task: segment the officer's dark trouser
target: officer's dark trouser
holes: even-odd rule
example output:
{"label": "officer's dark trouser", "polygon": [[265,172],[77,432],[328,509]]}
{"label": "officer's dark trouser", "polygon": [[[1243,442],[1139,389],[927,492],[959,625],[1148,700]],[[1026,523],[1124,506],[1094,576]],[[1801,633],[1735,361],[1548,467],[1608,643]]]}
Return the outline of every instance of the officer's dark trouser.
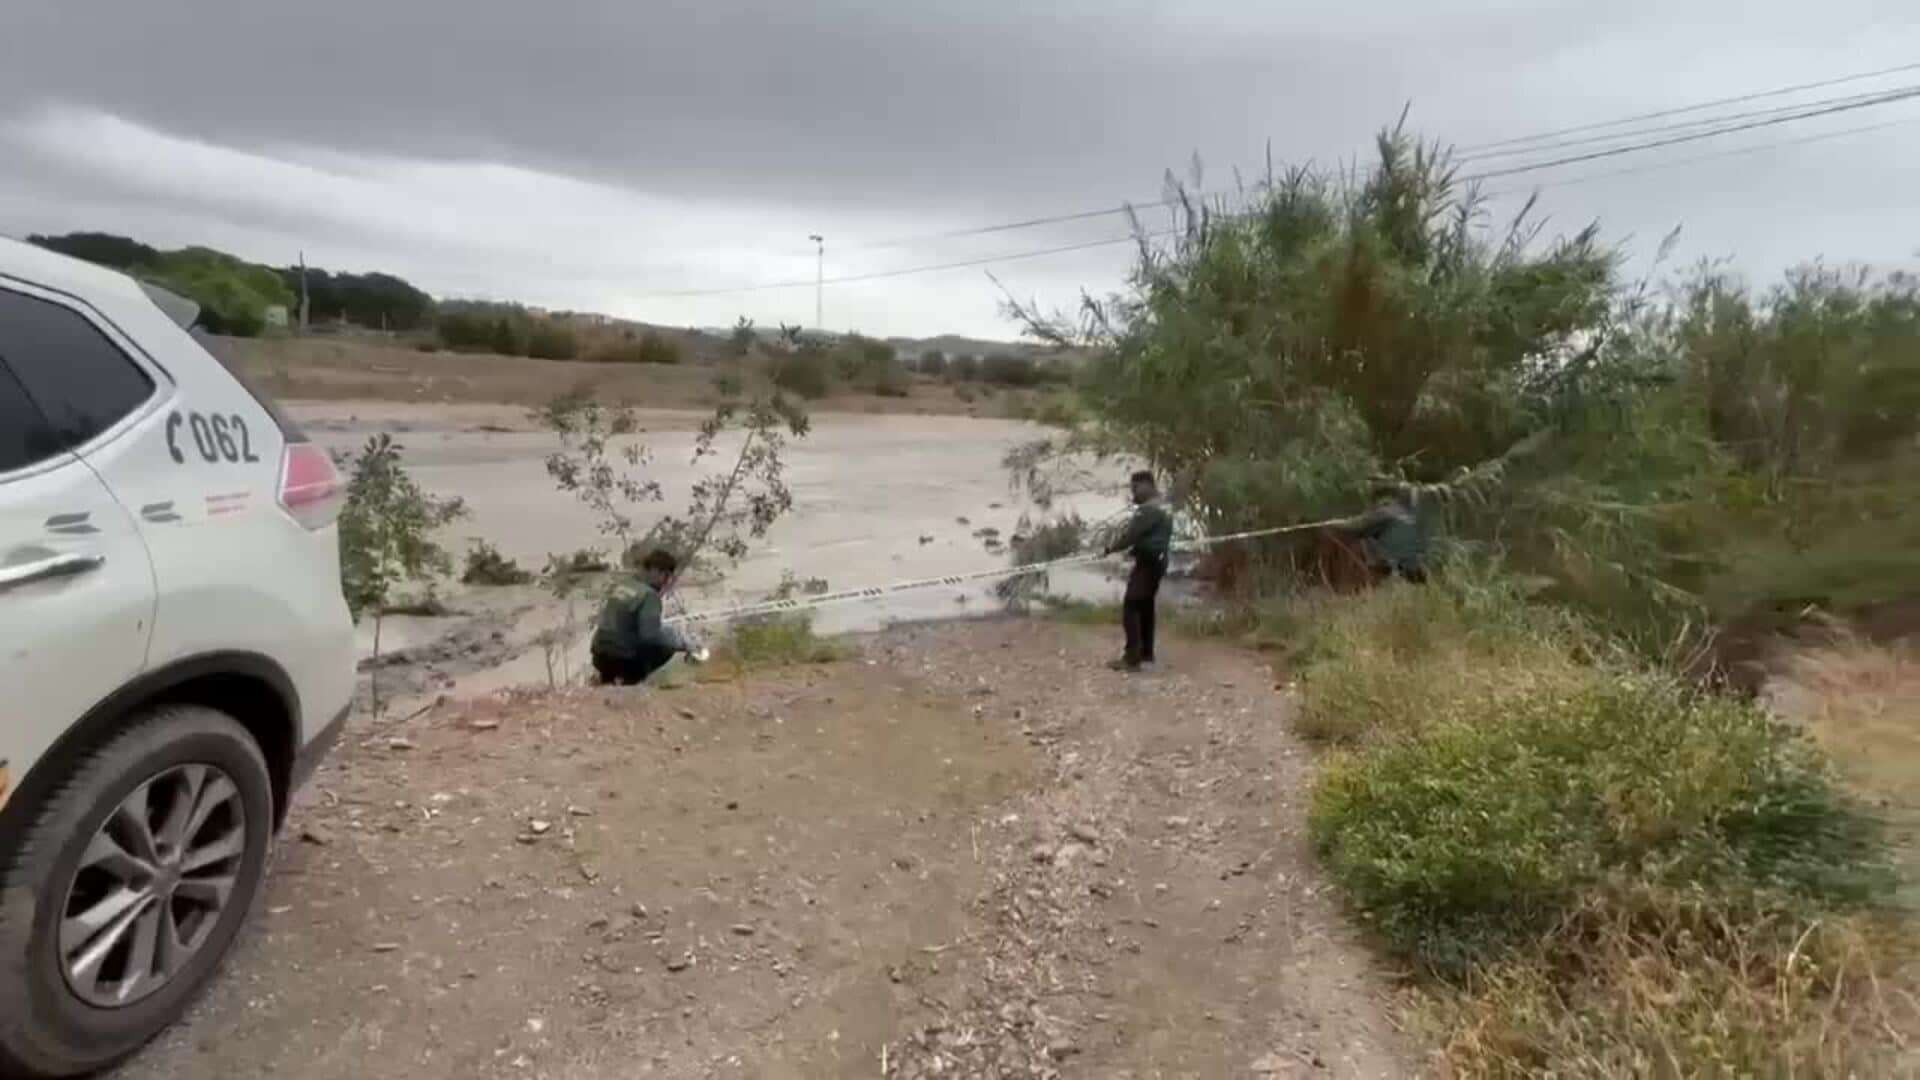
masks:
{"label": "officer's dark trouser", "polygon": [[1424,584],[1428,578],[1424,568],[1416,564],[1410,565],[1397,563],[1388,561],[1375,567],[1375,571],[1382,581],[1393,578],[1398,578],[1412,584]]}
{"label": "officer's dark trouser", "polygon": [[635,657],[616,657],[598,653],[593,654],[592,661],[597,677],[597,682],[603,685],[637,685],[666,664],[674,655],[673,650],[662,647],[644,648]]}
{"label": "officer's dark trouser", "polygon": [[1126,642],[1123,660],[1130,666],[1155,660],[1155,608],[1158,590],[1168,566],[1167,555],[1153,556],[1137,556],[1129,576],[1122,607],[1123,621]]}

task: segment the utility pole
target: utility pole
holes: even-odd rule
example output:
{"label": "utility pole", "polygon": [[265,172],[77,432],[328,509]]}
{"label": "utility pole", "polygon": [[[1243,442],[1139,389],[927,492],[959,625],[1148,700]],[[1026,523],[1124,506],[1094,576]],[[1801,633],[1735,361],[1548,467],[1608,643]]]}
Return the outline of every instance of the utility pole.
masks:
{"label": "utility pole", "polygon": [[813,234],[809,237],[817,244],[816,299],[816,314],[815,327],[817,332],[824,333],[823,316],[824,258],[824,239],[822,235]]}
{"label": "utility pole", "polygon": [[299,252],[301,291],[298,321],[299,332],[304,335],[308,331],[310,306],[307,277],[307,269],[304,257],[304,251]]}

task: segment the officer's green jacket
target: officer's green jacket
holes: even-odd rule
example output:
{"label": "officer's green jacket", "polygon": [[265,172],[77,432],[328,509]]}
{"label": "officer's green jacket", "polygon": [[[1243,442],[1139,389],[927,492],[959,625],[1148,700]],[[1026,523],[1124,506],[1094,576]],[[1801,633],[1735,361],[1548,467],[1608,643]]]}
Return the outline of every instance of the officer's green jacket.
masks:
{"label": "officer's green jacket", "polygon": [[622,659],[633,659],[645,652],[663,649],[675,652],[686,651],[686,642],[678,631],[662,622],[663,605],[660,593],[638,576],[627,576],[615,582],[607,594],[591,644],[593,654]]}

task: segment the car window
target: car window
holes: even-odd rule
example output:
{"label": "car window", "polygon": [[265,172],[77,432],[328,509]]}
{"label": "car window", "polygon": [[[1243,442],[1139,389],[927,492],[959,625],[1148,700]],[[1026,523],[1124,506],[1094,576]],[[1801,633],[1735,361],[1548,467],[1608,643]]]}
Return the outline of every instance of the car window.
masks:
{"label": "car window", "polygon": [[78,447],[102,433],[138,408],[155,391],[151,378],[81,314],[56,303],[0,289],[0,356],[67,449]]}
{"label": "car window", "polygon": [[36,464],[62,452],[60,442],[4,363],[0,361],[0,475]]}

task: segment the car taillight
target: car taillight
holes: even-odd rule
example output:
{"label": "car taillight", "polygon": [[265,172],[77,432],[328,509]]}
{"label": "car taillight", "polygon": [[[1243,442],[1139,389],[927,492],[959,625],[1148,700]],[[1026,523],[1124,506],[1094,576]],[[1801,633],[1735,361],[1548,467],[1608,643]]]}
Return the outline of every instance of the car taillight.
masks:
{"label": "car taillight", "polygon": [[318,530],[336,521],[344,501],[345,489],[340,476],[328,454],[318,446],[311,443],[289,443],[284,450],[278,499],[288,513],[309,530]]}

